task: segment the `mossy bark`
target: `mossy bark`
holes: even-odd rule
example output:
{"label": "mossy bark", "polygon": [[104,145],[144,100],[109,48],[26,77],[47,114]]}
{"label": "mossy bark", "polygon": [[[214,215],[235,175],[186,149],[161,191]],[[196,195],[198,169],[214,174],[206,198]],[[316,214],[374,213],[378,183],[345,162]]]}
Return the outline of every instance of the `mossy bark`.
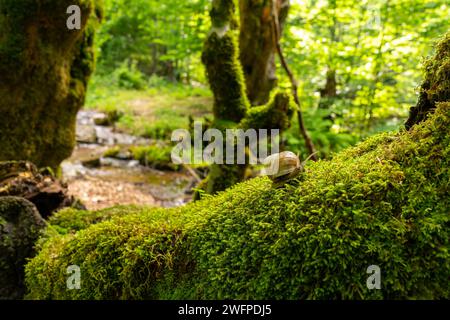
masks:
{"label": "mossy bark", "polygon": [[[0,160],[28,160],[40,167],[46,166],[55,168],[70,155],[75,143],[75,122],[77,113],[84,103],[87,82],[94,68],[94,57],[93,44],[95,25],[101,17],[101,11],[98,1],[88,0],[57,0],[47,1],[3,0],[0,4],[0,122]],[[66,23],[69,16],[66,12],[69,5],[78,5],[81,10],[82,23],[81,30],[68,30]]]}
{"label": "mossy bark", "polygon": [[[276,129],[285,130],[290,124],[289,118],[292,114],[289,96],[285,93],[279,93],[265,106],[251,108],[247,93],[243,69],[239,59],[240,53],[238,41],[239,31],[239,23],[236,17],[236,0],[214,0],[211,12],[212,29],[205,43],[202,56],[202,60],[206,68],[208,80],[214,95],[214,116],[213,127],[224,131],[229,128]],[[220,165],[212,164],[210,174],[202,186],[206,192],[212,194],[223,190],[245,179],[247,165]]]}
{"label": "mossy bark", "polygon": [[245,116],[250,104],[246,96],[242,66],[239,62],[238,31],[239,25],[235,15],[236,5],[235,0],[213,0],[212,8],[210,13],[212,29],[204,45],[202,56],[202,61],[205,65],[209,83],[214,95],[214,115],[216,119],[228,121],[232,121],[237,123],[242,120]]}
{"label": "mossy bark", "polygon": [[[240,36],[239,40],[240,48],[240,59],[243,69],[245,77],[247,90],[247,95],[252,105],[261,105],[269,102],[271,91],[277,86],[276,65],[275,59],[276,55],[276,40],[273,33],[272,19],[277,16],[279,25],[283,26],[288,14],[289,8],[289,0],[283,0],[277,1],[277,5],[273,7],[273,0],[239,0],[240,16]],[[272,10],[277,10],[276,15]]]}
{"label": "mossy bark", "polygon": [[406,123],[406,128],[409,130],[415,125],[425,120],[430,113],[434,111],[436,107],[436,103],[450,100],[450,33],[447,33],[438,43],[436,47],[436,54],[425,62],[425,79],[420,89],[419,100],[416,106],[411,108],[410,115]]}

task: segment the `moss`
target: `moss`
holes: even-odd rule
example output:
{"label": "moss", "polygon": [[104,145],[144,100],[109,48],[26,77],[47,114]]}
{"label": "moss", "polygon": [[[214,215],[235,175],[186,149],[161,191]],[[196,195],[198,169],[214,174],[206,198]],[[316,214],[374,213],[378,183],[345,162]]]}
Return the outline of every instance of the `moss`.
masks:
{"label": "moss", "polygon": [[110,220],[112,217],[123,216],[134,212],[138,210],[138,207],[128,206],[118,206],[105,210],[95,211],[77,210],[73,208],[67,208],[60,211],[51,217],[48,222],[54,229],[57,233],[63,235],[77,232],[85,229],[93,225],[101,222]]}
{"label": "moss", "polygon": [[285,92],[277,92],[272,98],[270,102],[266,105],[250,108],[250,109],[246,117],[241,121],[240,126],[245,129],[258,128],[270,130],[271,129],[278,129],[282,131],[290,127],[290,120],[295,109],[295,105],[292,100],[291,95]]}
{"label": "moss", "polygon": [[205,190],[207,194],[214,194],[221,190],[225,190],[238,183],[244,180],[245,175],[247,166],[243,165],[224,165],[215,164],[211,165],[209,174],[206,182],[205,183],[206,187]]}
{"label": "moss", "polygon": [[108,157],[115,158],[121,151],[121,147],[119,146],[115,146],[111,148],[110,148],[106,151],[103,153],[103,157]]}
{"label": "moss", "polygon": [[174,164],[171,157],[172,147],[168,146],[153,145],[151,146],[142,146],[132,147],[131,150],[134,159],[138,160],[142,165],[151,167],[156,169],[163,170],[172,170],[176,171],[180,169],[179,165]]}
{"label": "moss", "polygon": [[238,122],[245,116],[249,105],[245,92],[244,78],[242,68],[238,59],[238,52],[237,35],[236,31],[230,30],[225,35],[221,36],[214,32],[207,38],[203,51],[202,60],[206,67],[208,79],[212,90],[214,94],[214,106],[213,111],[216,118]]}
{"label": "moss", "polygon": [[430,110],[432,110],[436,107],[436,103],[450,100],[450,33],[447,33],[437,44],[436,49],[436,53],[433,57],[428,59],[425,64],[425,79],[420,89],[420,97],[417,105],[411,109],[410,116],[406,124],[407,129],[410,129],[412,126],[425,120]]}
{"label": "moss", "polygon": [[[235,1],[227,0],[214,0],[211,12],[211,17],[213,28],[204,45],[202,60],[206,68],[209,83],[214,95],[214,105],[213,112],[215,117],[212,126],[223,131],[230,128],[243,127],[247,129],[278,129],[282,130],[289,127],[292,114],[290,99],[286,93],[280,93],[275,95],[272,101],[266,106],[250,108],[250,103],[247,97],[243,70],[239,58],[238,32],[236,26]],[[245,179],[246,166],[230,165],[212,165],[208,179],[202,185],[207,193],[212,194],[224,190]]]}
{"label": "moss", "polygon": [[212,8],[210,12],[211,21],[214,28],[219,28],[230,27],[233,29],[237,29],[238,23],[235,15],[236,5],[236,0],[212,0]]}
{"label": "moss", "polygon": [[[41,167],[49,166],[55,169],[61,161],[70,155],[75,143],[75,118],[84,101],[87,82],[94,67],[94,59],[93,40],[95,27],[101,13],[99,2],[90,0],[58,1],[5,0],[0,2],[0,28],[2,32],[0,39],[0,92],[1,99],[0,104],[0,160],[29,160]],[[80,6],[82,13],[82,30],[76,31],[66,29],[67,7],[74,4]]]}
{"label": "moss", "polygon": [[[442,103],[428,120],[408,131],[375,137],[336,156],[333,160],[309,163],[301,176],[281,188],[273,189],[269,178],[258,178],[242,183],[214,197],[210,196],[184,207],[167,210],[135,207],[125,216],[118,216],[73,234],[54,237],[43,245],[39,255],[27,265],[27,283],[31,299],[156,299],[160,298],[209,299],[407,299],[429,299],[450,298],[450,225],[448,192],[450,148],[450,103]],[[70,264],[80,265],[82,272],[82,289],[69,291],[65,287],[66,279],[65,268]],[[382,271],[382,290],[369,291],[366,286],[366,268],[371,265],[379,265]]]}
{"label": "moss", "polygon": [[24,283],[24,267],[27,259],[32,257],[35,252],[34,247],[35,244],[45,226],[45,222],[39,214],[35,206],[27,200],[17,197],[0,197],[0,299],[18,299],[22,298],[25,290]]}

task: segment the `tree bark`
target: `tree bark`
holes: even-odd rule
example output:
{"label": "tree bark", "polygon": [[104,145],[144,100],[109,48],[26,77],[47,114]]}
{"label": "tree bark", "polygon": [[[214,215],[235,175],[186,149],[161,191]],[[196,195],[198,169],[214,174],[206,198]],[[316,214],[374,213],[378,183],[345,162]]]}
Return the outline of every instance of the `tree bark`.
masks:
{"label": "tree bark", "polygon": [[289,0],[275,0],[279,3],[276,7],[277,13],[273,14],[272,0],[265,0],[261,1],[251,0],[239,0],[240,12],[240,59],[243,69],[245,77],[248,98],[252,105],[261,105],[266,104],[269,100],[271,91],[276,87],[278,79],[276,75],[276,44],[273,37],[272,30],[272,20],[274,16],[278,16],[278,23],[282,29],[288,14],[289,6]]}
{"label": "tree bark", "polygon": [[408,130],[412,128],[413,126],[422,122],[427,118],[430,113],[434,112],[437,103],[448,101],[450,100],[450,66],[449,62],[450,56],[450,33],[447,33],[441,41],[437,45],[436,50],[436,54],[425,63],[425,79],[420,89],[420,93],[418,102],[416,106],[411,108],[410,115],[405,125]]}
{"label": "tree bark", "polygon": [[[0,2],[0,160],[28,160],[40,167],[48,167],[57,168],[62,161],[71,155],[75,142],[75,125],[77,112],[83,106],[87,83],[94,66],[93,40],[96,23],[101,16],[101,10],[93,1],[69,0],[35,1],[15,0],[5,0]],[[82,30],[70,30],[65,26],[69,15],[65,13],[70,5],[78,5],[81,10]]]}
{"label": "tree bark", "polygon": [[[246,88],[242,66],[239,60],[239,46],[238,41],[239,23],[236,17],[236,6],[234,0],[213,0],[211,14],[212,29],[205,43],[202,56],[202,60],[206,68],[209,83],[214,95],[214,120],[212,126],[224,132],[228,128],[278,129],[283,130],[289,126],[292,113],[289,96],[285,93],[279,93],[265,106],[251,108],[246,92]],[[214,194],[244,180],[248,165],[225,165],[213,164],[210,168],[210,173],[204,182],[198,187],[210,194]]]}

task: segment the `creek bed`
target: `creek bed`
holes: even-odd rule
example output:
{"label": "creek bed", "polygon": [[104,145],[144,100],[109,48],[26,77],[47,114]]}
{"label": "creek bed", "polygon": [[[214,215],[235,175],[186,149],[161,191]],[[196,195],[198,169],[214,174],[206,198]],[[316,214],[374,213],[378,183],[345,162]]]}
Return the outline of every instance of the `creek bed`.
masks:
{"label": "creek bed", "polygon": [[186,172],[160,171],[140,165],[138,161],[134,160],[106,158],[101,157],[107,150],[118,145],[122,147],[148,144],[152,141],[114,131],[112,127],[99,126],[95,125],[95,119],[105,115],[94,111],[81,111],[77,118],[77,145],[71,157],[62,164],[63,177],[69,187],[69,193],[79,199],[90,210],[96,210],[118,205],[150,205],[164,207],[173,207],[182,205],[190,201],[191,197],[188,193],[193,184],[193,178]]}

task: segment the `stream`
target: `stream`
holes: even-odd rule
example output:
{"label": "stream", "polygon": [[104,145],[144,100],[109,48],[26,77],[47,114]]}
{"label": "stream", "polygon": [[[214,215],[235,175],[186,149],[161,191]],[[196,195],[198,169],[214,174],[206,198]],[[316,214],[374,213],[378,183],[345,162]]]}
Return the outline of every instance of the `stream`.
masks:
{"label": "stream", "polygon": [[104,158],[103,154],[112,147],[119,146],[125,150],[129,147],[139,145],[147,145],[153,142],[150,140],[118,132],[113,127],[97,125],[99,119],[103,119],[107,115],[94,111],[79,111],[77,118],[77,145],[71,157],[62,163],[63,180],[68,184],[70,194],[81,200],[88,210],[97,210],[117,205],[150,205],[162,207],[173,207],[180,206],[190,201],[191,197],[189,193],[194,183],[194,179],[186,172],[160,171],[140,165],[138,161],[130,159],[127,155],[119,155],[115,158]]}

